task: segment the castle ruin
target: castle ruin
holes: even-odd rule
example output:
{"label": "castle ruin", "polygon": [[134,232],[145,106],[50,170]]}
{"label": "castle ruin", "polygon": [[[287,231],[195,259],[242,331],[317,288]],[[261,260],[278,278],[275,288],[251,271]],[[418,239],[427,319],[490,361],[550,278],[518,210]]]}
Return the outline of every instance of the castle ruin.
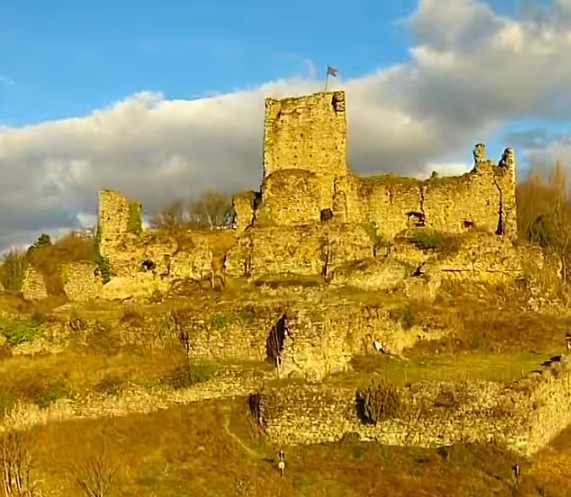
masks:
{"label": "castle ruin", "polygon": [[358,177],[347,168],[347,126],[345,108],[345,95],[342,90],[280,100],[266,99],[266,110],[264,140],[264,177],[261,189],[261,202],[248,214],[240,204],[238,209],[242,215],[241,226],[300,225],[329,221],[340,223],[374,223],[383,237],[391,239],[411,227],[424,227],[442,232],[461,233],[472,227],[477,227],[490,232],[511,237],[516,236],[515,167],[513,149],[506,149],[498,165],[485,158],[485,146],[479,143],[474,150],[474,169],[459,177],[433,177],[424,181],[390,174],[366,177]]}

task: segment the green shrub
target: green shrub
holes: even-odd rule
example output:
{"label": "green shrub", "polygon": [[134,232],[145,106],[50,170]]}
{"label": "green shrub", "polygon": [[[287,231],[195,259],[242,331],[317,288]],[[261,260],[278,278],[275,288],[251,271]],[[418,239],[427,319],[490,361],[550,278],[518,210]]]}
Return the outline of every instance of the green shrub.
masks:
{"label": "green shrub", "polygon": [[46,385],[45,387],[36,393],[33,400],[36,405],[42,409],[46,408],[54,402],[59,399],[66,397],[68,392],[64,384],[60,381],[56,381]]}
{"label": "green shrub", "polygon": [[212,365],[196,363],[188,363],[175,369],[167,378],[167,383],[175,389],[180,389],[187,388],[195,384],[205,382],[211,379],[215,372],[215,369]]}
{"label": "green shrub", "polygon": [[374,251],[381,247],[385,245],[386,242],[382,234],[378,233],[378,227],[374,221],[369,221],[363,224],[363,225],[373,245]]}
{"label": "green shrub", "polygon": [[14,397],[8,392],[4,391],[0,391],[0,419],[8,415],[14,407],[15,403]]}
{"label": "green shrub", "polygon": [[233,323],[237,320],[237,316],[233,314],[229,314],[227,315],[221,315],[215,316],[212,320],[211,324],[213,328],[217,329],[221,329],[232,324]]}
{"label": "green shrub", "polygon": [[142,220],[142,203],[137,201],[129,201],[129,216],[127,230],[128,232],[133,233],[137,235],[141,234],[143,229]]}
{"label": "green shrub", "polygon": [[418,318],[417,314],[411,306],[407,306],[396,310],[393,312],[393,316],[401,323],[402,327],[406,330],[411,328],[418,323]]}
{"label": "green shrub", "polygon": [[411,239],[412,243],[421,249],[429,249],[443,251],[448,253],[457,251],[461,245],[457,236],[445,234],[437,231],[418,229],[413,235]]}
{"label": "green shrub", "polygon": [[110,281],[111,277],[111,272],[109,259],[105,257],[101,254],[100,246],[101,238],[101,229],[99,224],[96,231],[96,235],[94,239],[94,244],[95,262],[99,270],[104,284]]}
{"label": "green shrub", "polygon": [[0,333],[5,336],[7,343],[11,346],[16,346],[27,342],[31,342],[41,337],[45,330],[46,325],[42,323],[32,320],[11,320],[11,321],[0,322]]}
{"label": "green shrub", "polygon": [[25,273],[28,263],[28,259],[25,251],[14,249],[5,254],[0,265],[0,284],[8,291],[13,292],[17,292],[21,291]]}
{"label": "green shrub", "polygon": [[411,241],[419,248],[424,249],[441,249],[445,247],[446,243],[446,237],[440,233],[434,231],[418,230],[413,234]]}

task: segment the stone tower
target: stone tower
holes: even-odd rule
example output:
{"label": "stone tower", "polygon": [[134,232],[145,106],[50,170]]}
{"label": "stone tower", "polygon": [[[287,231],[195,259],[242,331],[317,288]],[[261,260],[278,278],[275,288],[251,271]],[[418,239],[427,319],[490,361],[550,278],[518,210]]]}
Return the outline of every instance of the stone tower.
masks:
{"label": "stone tower", "polygon": [[342,90],[341,91],[322,92],[306,96],[278,100],[270,98],[265,100],[266,110],[264,136],[264,178],[279,170],[301,169],[322,176],[343,176],[347,174],[346,157],[346,137],[347,127],[345,109],[345,94]]}
{"label": "stone tower", "polygon": [[99,221],[100,243],[100,249],[103,255],[107,256],[108,248],[118,241],[122,235],[128,231],[129,221],[129,200],[120,192],[109,190],[104,190],[99,192]]}

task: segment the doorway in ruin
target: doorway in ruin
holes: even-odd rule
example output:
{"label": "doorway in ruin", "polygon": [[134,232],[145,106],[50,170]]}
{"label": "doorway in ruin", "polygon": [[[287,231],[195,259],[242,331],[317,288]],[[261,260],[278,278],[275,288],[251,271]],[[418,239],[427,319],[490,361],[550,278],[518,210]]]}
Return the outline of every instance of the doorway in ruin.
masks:
{"label": "doorway in ruin", "polygon": [[286,339],[288,330],[287,325],[287,318],[285,314],[280,317],[280,319],[273,325],[266,342],[266,360],[277,367],[279,367],[281,363],[281,356],[284,346],[285,339]]}

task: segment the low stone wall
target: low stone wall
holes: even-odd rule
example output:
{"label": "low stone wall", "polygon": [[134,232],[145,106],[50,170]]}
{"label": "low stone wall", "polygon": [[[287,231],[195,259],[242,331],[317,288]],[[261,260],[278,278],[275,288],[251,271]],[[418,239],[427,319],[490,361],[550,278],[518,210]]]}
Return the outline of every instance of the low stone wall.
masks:
{"label": "low stone wall", "polygon": [[28,429],[35,425],[81,418],[97,418],[107,416],[125,416],[137,413],[149,413],[183,404],[207,400],[241,397],[245,397],[266,381],[273,379],[273,375],[255,370],[243,371],[235,369],[220,370],[210,381],[194,384],[188,388],[175,390],[171,388],[161,387],[146,389],[134,387],[117,395],[108,395],[91,392],[83,398],[69,399],[60,399],[43,409],[31,404],[21,404],[14,410],[0,420],[0,432]]}
{"label": "low stone wall", "polygon": [[253,413],[271,441],[283,445],[310,444],[339,441],[346,433],[356,433],[360,439],[374,441],[390,445],[429,447],[475,442],[483,443],[496,442],[529,457],[543,447],[571,422],[571,370],[568,357],[561,362],[556,362],[542,372],[508,385],[492,382],[467,382],[460,384],[426,382],[410,385],[400,391],[404,409],[397,414],[376,424],[366,424],[359,415],[357,393],[354,388],[336,386],[295,384],[263,391],[255,396]]}

